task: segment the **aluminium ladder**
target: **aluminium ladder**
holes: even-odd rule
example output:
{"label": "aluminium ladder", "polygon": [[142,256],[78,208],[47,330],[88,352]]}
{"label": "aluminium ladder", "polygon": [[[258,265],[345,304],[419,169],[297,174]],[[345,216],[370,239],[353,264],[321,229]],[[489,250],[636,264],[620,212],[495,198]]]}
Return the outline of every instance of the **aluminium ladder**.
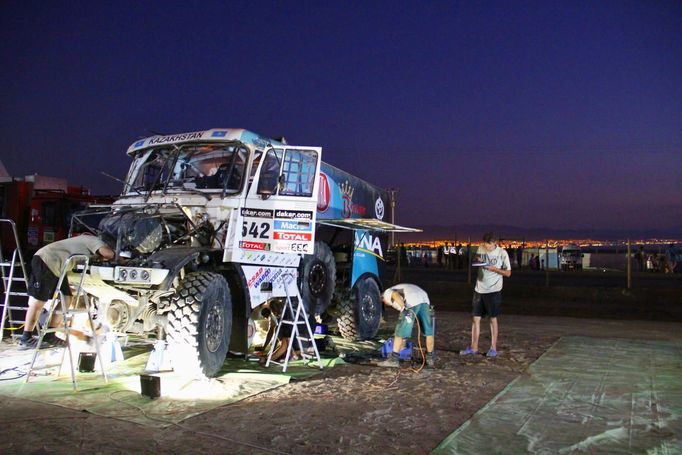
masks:
{"label": "aluminium ladder", "polygon": [[[274,363],[283,367],[282,372],[286,372],[293,349],[294,340],[296,340],[301,356],[304,360],[312,359],[316,359],[320,369],[324,368],[315,342],[314,335],[309,322],[308,315],[299,292],[295,276],[290,273],[282,274],[282,279],[286,296],[285,302],[269,352],[265,366],[268,367],[270,363]],[[283,325],[292,325],[292,329],[285,356],[284,361],[280,362],[272,360],[272,355],[275,350],[280,330]],[[315,356],[306,353],[303,347],[302,341],[310,341]],[[299,325],[304,323],[307,333],[302,336],[299,330]],[[293,319],[286,319],[286,315],[294,315]],[[293,300],[297,303],[294,305]]]}
{"label": "aluminium ladder", "polygon": [[[4,295],[2,314],[2,319],[0,322],[0,340],[4,335],[5,328],[12,331],[11,338],[18,338],[22,333],[15,333],[23,326],[24,320],[15,318],[18,312],[26,312],[28,308],[28,296],[27,292],[28,288],[26,267],[20,244],[15,222],[10,219],[0,219],[0,232],[5,224],[8,224],[11,228],[14,240],[16,246],[11,256],[11,259],[7,259],[4,255],[5,251],[0,239],[0,273],[3,285]],[[15,310],[14,317],[11,310]]]}
{"label": "aluminium ladder", "polygon": [[[52,297],[53,302],[47,316],[44,326],[39,331],[39,336],[30,366],[27,373],[25,382],[28,382],[34,370],[50,368],[58,365],[46,365],[39,367],[34,366],[40,350],[55,349],[55,347],[41,347],[45,334],[59,332],[63,333],[65,337],[61,359],[59,364],[58,377],[61,373],[61,369],[66,351],[68,351],[73,389],[77,391],[77,386],[72,348],[70,342],[70,322],[75,314],[84,312],[87,314],[97,355],[104,380],[108,382],[100,349],[99,342],[92,316],[89,296],[82,289],[84,277],[89,267],[89,256],[82,254],[76,254],[68,257],[64,263],[61,273]],[[66,298],[59,292],[67,274],[75,266],[80,266],[80,279],[75,294],[72,298],[75,309],[82,294],[85,310],[69,309],[65,302]],[[49,327],[53,315],[59,304],[62,320],[60,327]]]}

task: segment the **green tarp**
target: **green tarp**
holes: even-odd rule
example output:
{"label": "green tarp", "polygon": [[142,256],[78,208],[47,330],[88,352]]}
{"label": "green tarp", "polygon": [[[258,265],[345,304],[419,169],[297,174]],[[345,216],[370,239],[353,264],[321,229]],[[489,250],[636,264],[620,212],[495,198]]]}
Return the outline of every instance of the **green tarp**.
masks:
{"label": "green tarp", "polygon": [[[200,380],[170,372],[157,374],[161,379],[161,397],[153,400],[140,395],[140,375],[144,371],[151,346],[145,345],[125,350],[126,360],[112,363],[107,372],[108,380],[106,384],[100,373],[77,373],[78,392],[74,392],[66,359],[60,378],[54,374],[34,377],[26,384],[23,378],[0,381],[0,394],[52,404],[105,416],[119,418],[143,424],[161,427],[175,423],[223,405],[229,404],[288,383],[293,378],[304,378],[320,373],[316,360],[307,365],[302,361],[291,362],[285,374],[281,373],[281,367],[276,365],[266,368],[256,362],[229,358],[217,378]],[[17,351],[13,345],[2,350],[2,370],[11,365],[21,365],[20,370],[26,370],[32,356],[32,351]],[[343,360],[335,358],[322,358],[324,367],[328,368]],[[45,355],[60,358],[62,352],[45,351]]]}
{"label": "green tarp", "polygon": [[578,337],[564,337],[528,368],[527,372],[515,380],[483,408],[443,441],[432,454],[506,454],[529,453],[553,454],[572,453],[639,453],[662,454],[682,453],[682,343],[674,342]]}

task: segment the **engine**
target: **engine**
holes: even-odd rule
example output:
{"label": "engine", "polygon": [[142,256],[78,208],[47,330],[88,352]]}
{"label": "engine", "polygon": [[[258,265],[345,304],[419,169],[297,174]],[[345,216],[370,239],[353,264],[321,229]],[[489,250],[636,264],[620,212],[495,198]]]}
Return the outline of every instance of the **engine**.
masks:
{"label": "engine", "polygon": [[121,252],[128,252],[132,258],[148,255],[160,249],[173,245],[181,245],[185,239],[189,241],[186,218],[180,213],[162,214],[157,212],[151,213],[141,210],[123,210],[110,214],[103,219],[99,225],[100,234],[104,240],[112,245],[116,245]]}

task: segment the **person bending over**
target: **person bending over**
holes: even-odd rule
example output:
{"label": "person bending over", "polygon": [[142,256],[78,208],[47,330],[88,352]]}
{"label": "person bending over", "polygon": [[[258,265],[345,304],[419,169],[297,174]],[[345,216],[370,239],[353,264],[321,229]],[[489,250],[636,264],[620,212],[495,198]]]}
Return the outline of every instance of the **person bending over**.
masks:
{"label": "person bending over", "polygon": [[434,347],[434,330],[432,322],[432,309],[428,295],[424,290],[414,284],[399,284],[385,290],[382,296],[383,303],[399,311],[400,315],[394,334],[393,345],[393,351],[387,359],[378,363],[379,366],[388,367],[399,367],[399,353],[402,348],[404,339],[411,337],[415,320],[419,321],[421,332],[425,337],[427,353],[426,358],[427,365],[431,367],[435,366]]}
{"label": "person bending over", "polygon": [[[69,256],[77,254],[92,255],[98,254],[105,259],[113,259],[115,255],[114,251],[103,241],[98,237],[90,235],[82,235],[51,243],[38,250],[31,260],[31,271],[27,285],[27,292],[29,296],[28,307],[26,314],[23,333],[19,341],[19,349],[31,349],[36,347],[38,341],[32,335],[40,314],[47,300],[52,298],[65,262]],[[66,307],[69,306],[71,294],[67,278],[62,283],[61,290],[63,294],[67,296]],[[49,345],[58,341],[53,333],[47,333],[43,339]],[[55,326],[55,317],[49,324]]]}

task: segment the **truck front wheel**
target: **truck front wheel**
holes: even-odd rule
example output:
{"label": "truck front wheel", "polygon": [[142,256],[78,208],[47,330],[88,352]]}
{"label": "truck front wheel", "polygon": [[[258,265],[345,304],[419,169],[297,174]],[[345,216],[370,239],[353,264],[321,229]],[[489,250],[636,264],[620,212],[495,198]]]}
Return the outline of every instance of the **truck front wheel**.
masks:
{"label": "truck front wheel", "polygon": [[375,337],[378,331],[381,318],[381,303],[379,287],[374,279],[370,277],[363,277],[355,285],[351,293],[351,298],[340,302],[338,309],[339,314],[338,319],[338,328],[343,338],[354,340],[367,340]]}
{"label": "truck front wheel", "polygon": [[175,371],[187,370],[199,373],[207,377],[215,377],[223,365],[228,351],[232,325],[232,307],[231,296],[227,282],[221,275],[209,272],[189,273],[171,300],[171,310],[168,317],[167,337]]}

